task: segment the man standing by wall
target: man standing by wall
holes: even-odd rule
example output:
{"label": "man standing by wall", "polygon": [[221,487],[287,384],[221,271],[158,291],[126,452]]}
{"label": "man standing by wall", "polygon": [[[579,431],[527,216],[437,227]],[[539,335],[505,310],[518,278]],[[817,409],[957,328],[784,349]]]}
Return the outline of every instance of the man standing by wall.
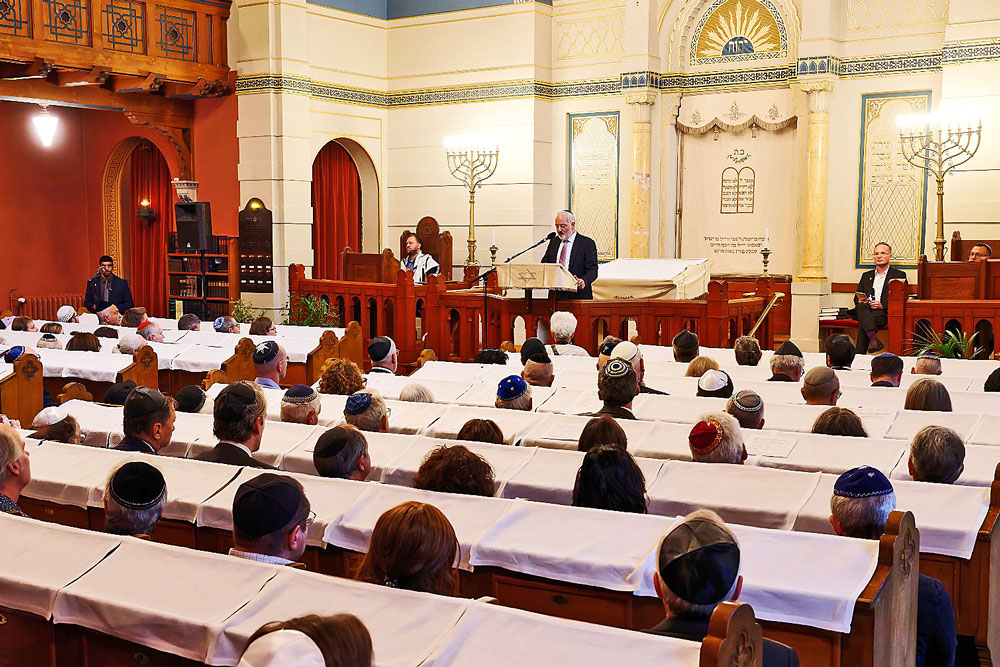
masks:
{"label": "man standing by wall", "polygon": [[135,306],[128,282],[114,274],[114,266],[113,259],[107,255],[103,255],[99,260],[99,271],[87,282],[84,305],[88,310],[95,313],[106,308],[110,305],[116,306],[119,312],[123,313]]}

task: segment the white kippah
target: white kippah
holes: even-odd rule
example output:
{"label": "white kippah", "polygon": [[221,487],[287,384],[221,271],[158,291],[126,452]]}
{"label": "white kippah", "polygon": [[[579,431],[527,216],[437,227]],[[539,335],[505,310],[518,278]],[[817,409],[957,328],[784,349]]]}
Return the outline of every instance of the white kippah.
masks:
{"label": "white kippah", "polygon": [[611,354],[611,358],[619,358],[631,362],[639,353],[638,347],[633,343],[629,341],[622,341],[616,345]]}
{"label": "white kippah", "polygon": [[705,391],[716,391],[726,386],[728,382],[728,377],[724,372],[717,370],[709,369],[701,376],[698,382],[698,387]]}
{"label": "white kippah", "polygon": [[257,639],[247,648],[238,664],[239,667],[286,667],[292,665],[296,667],[325,667],[326,663],[322,653],[313,640],[300,631],[284,629],[269,633]]}
{"label": "white kippah", "polygon": [[75,308],[69,305],[65,305],[60,307],[57,311],[57,319],[61,322],[69,322],[77,314]]}
{"label": "white kippah", "polygon": [[39,412],[33,419],[32,424],[32,428],[39,428],[49,426],[65,419],[68,415],[62,408],[56,407],[48,407]]}

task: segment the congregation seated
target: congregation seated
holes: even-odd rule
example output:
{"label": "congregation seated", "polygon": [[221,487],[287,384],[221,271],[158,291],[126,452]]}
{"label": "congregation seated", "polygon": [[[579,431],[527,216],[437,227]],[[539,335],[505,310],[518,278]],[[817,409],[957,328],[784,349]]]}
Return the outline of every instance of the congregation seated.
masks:
{"label": "congregation seated", "polygon": [[401,390],[399,396],[400,401],[427,403],[435,403],[434,396],[430,389],[426,385],[418,383],[412,382],[404,386]]}
{"label": "congregation seated", "polygon": [[612,353],[612,358],[620,359],[630,363],[634,370],[637,378],[639,393],[646,393],[658,395],[666,395],[666,393],[646,386],[644,382],[645,365],[642,354],[637,345],[629,341],[623,341],[616,345]]}
{"label": "congregation seated", "polygon": [[308,530],[315,515],[300,483],[293,478],[272,473],[264,473],[241,484],[235,494],[232,510],[233,530],[232,534],[234,547],[228,552],[231,556],[278,565],[295,565],[305,552]]}
{"label": "congregation seated", "polygon": [[97,317],[100,323],[104,325],[115,327],[122,326],[122,316],[117,306],[106,302],[98,303]]}
{"label": "congregation seated", "polygon": [[799,382],[804,372],[804,358],[799,348],[790,341],[785,341],[776,350],[770,361],[772,376],[768,381],[791,382]]}
{"label": "congregation seated", "polygon": [[[739,544],[734,534],[717,514],[709,510],[698,510],[688,515],[664,536],[656,552],[656,570],[653,577],[655,590],[662,602],[666,616],[665,620],[645,632],[699,642],[703,641],[708,632],[711,615],[717,605],[728,600],[737,600],[742,588],[743,578],[740,572],[741,557]],[[763,667],[796,667],[799,663],[796,651],[776,641],[764,639],[762,662]]]}
{"label": "congregation seated", "polygon": [[320,393],[328,394],[347,395],[353,394],[364,388],[365,384],[364,378],[358,366],[352,361],[340,358],[332,358],[326,361],[321,369],[318,389]]}
{"label": "congregation seated", "polygon": [[218,333],[225,333],[240,334],[240,324],[233,317],[227,316],[222,316],[215,319],[213,323],[213,329]]}
{"label": "congregation seated", "polygon": [[237,667],[284,667],[291,664],[297,667],[373,667],[373,651],[371,635],[362,621],[352,614],[339,614],[328,616],[312,614],[287,620],[267,623],[253,633]]}
{"label": "congregation seated", "polygon": [[984,383],[983,392],[1000,392],[1000,367],[991,372]]}
{"label": "congregation seated", "polygon": [[578,324],[576,317],[571,313],[564,311],[555,311],[550,318],[550,328],[554,341],[549,347],[553,355],[566,356],[591,356],[585,349],[572,343]]}
{"label": "congregation seated", "polygon": [[734,343],[734,353],[737,364],[743,366],[757,366],[762,356],[762,351],[759,343],[756,338],[749,336],[739,336]]}
{"label": "congregation seated", "polygon": [[371,363],[371,369],[368,374],[384,374],[395,375],[398,369],[398,351],[395,343],[391,338],[384,336],[373,338],[368,347],[368,352]]}
{"label": "congregation seated", "polygon": [[871,360],[871,369],[870,378],[872,382],[872,387],[899,387],[901,381],[904,365],[902,359],[896,355],[888,352],[884,352],[875,356]]}
{"label": "congregation seated", "polygon": [[[100,352],[101,348],[100,342],[95,333],[78,331],[73,333],[70,339],[65,346],[65,350],[70,351],[93,352]],[[141,344],[145,344],[144,340]]]}
{"label": "congregation seated", "polygon": [[708,369],[699,378],[697,385],[696,396],[701,397],[729,398],[733,395],[734,387],[733,383],[729,375],[725,371]]}
{"label": "congregation seated", "polygon": [[719,365],[715,360],[707,356],[698,356],[689,363],[685,373],[685,377],[691,377],[700,378],[707,370],[719,370]]}
{"label": "congregation seated", "polygon": [[310,385],[297,384],[286,390],[282,397],[280,412],[280,420],[284,422],[311,425],[317,425],[322,406],[319,394]]}
{"label": "congregation seated", "polygon": [[471,451],[463,445],[443,445],[434,449],[427,454],[417,471],[413,481],[413,488],[431,491],[489,497],[495,494],[495,478],[492,466],[481,456]]}
{"label": "congregation seated", "polygon": [[940,357],[932,353],[923,353],[917,358],[911,371],[912,374],[933,375],[942,375],[942,370]]}
{"label": "congregation seated", "polygon": [[[123,354],[132,355],[138,350],[146,345],[147,341],[137,334],[125,334],[120,340],[114,351]],[[100,351],[99,349],[92,351]]]}
{"label": "congregation seated", "polygon": [[371,470],[371,461],[367,440],[362,432],[353,426],[346,424],[329,429],[319,436],[313,450],[313,463],[320,477],[346,479],[360,481],[365,481]]}
{"label": "congregation seated", "polygon": [[693,462],[743,464],[747,457],[747,453],[739,423],[733,416],[727,413],[711,413],[703,416],[701,420],[693,426],[688,438]]}
{"label": "congregation seated", "polygon": [[598,411],[587,416],[595,416],[607,415],[614,418],[635,420],[635,416],[631,410],[634,399],[639,393],[639,387],[636,373],[632,365],[619,358],[612,358],[598,375],[598,397],[603,403],[603,407]]}
{"label": "congregation seated", "polygon": [[36,344],[36,347],[40,349],[55,349],[59,350],[63,349],[61,342],[51,333],[44,333],[39,339]]}
{"label": "congregation seated", "polygon": [[[21,356],[26,354],[37,355],[36,351],[29,347],[20,345],[16,345],[3,352],[2,358],[4,363],[10,364],[14,364]],[[42,391],[43,407],[50,407],[56,405],[47,388],[43,387]]]}
{"label": "congregation seated", "polygon": [[38,330],[39,332],[45,334],[63,334],[63,329],[62,324],[55,322],[45,322]]}
{"label": "congregation seated", "polygon": [[527,360],[521,373],[521,375],[527,384],[534,386],[551,387],[555,379],[553,362],[546,354],[540,353],[533,356]]}
{"label": "congregation seated", "polygon": [[507,361],[507,355],[502,350],[494,349],[482,349],[477,352],[474,358],[474,363],[485,364],[491,364],[506,365]]}
{"label": "congregation seated", "polygon": [[146,387],[136,387],[128,396],[124,402],[123,411],[123,427],[124,437],[115,448],[119,450],[155,454],[170,444],[175,425],[176,414],[173,399],[165,396],[157,390]]}
{"label": "congregation seated", "polygon": [[11,331],[32,332],[37,332],[38,330],[34,320],[32,318],[25,316],[18,316],[13,319],[9,328]]}
{"label": "congregation seated", "polygon": [[109,326],[98,326],[93,333],[96,338],[104,338],[117,339],[119,338],[119,334],[117,330]]}
{"label": "congregation seated", "polygon": [[260,343],[255,347],[252,357],[254,366],[255,378],[254,382],[261,387],[271,389],[280,389],[280,382],[284,380],[287,373],[288,363],[288,356],[283,346],[271,340]]}
{"label": "congregation seated", "polygon": [[840,382],[834,370],[826,366],[819,366],[811,369],[804,375],[801,393],[807,405],[824,405],[835,406],[841,395]]}
{"label": "congregation seated", "polygon": [[[897,507],[893,486],[881,471],[866,465],[847,471],[837,478],[830,504],[831,512],[830,521],[837,535],[865,539],[881,539],[889,514]],[[916,666],[950,666],[954,664],[957,645],[956,622],[949,595],[939,581],[920,573],[918,584],[916,632]]]}
{"label": "congregation seated", "polygon": [[81,444],[81,431],[79,422],[71,415],[67,414],[62,408],[54,406],[42,409],[34,418],[31,425],[35,430],[30,437],[35,439],[46,440],[71,444]]}
{"label": "congregation seated", "polygon": [[365,389],[349,396],[345,404],[344,413],[344,418],[347,423],[354,426],[362,431],[377,432],[388,432],[388,419],[390,411],[380,393],[372,389]]}
{"label": "congregation seated", "polygon": [[156,342],[160,343],[164,342],[164,335],[163,330],[160,325],[152,321],[146,320],[137,327],[137,331],[138,335],[148,342]]}
{"label": "congregation seated", "polygon": [[610,359],[614,349],[622,340],[608,334],[602,342],[599,349],[596,366],[597,371],[600,372],[604,366]]}
{"label": "congregation seated", "polygon": [[861,419],[850,409],[838,407],[831,407],[819,415],[814,422],[811,429],[811,433],[831,435],[868,438],[868,434]]}
{"label": "congregation seated", "polygon": [[277,336],[277,330],[272,320],[266,316],[259,316],[253,320],[250,326],[249,335],[271,336]]}
{"label": "congregation seated", "polygon": [[255,460],[252,455],[260,446],[266,421],[266,400],[259,386],[246,380],[227,385],[214,400],[213,434],[220,441],[213,448],[196,456],[197,460],[259,468],[274,469],[271,465]]}
{"label": "congregation seated", "polygon": [[408,501],[386,511],[379,517],[372,531],[368,549],[360,568],[358,579],[370,583],[408,590],[452,596],[457,593],[457,573],[455,569],[459,553],[459,544],[454,528],[445,515],[433,505],[412,501]]}
{"label": "congregation seated", "polygon": [[107,405],[124,406],[126,400],[131,393],[137,386],[135,382],[131,380],[126,380],[111,385],[105,392],[102,402]]}
{"label": "congregation seated", "polygon": [[209,400],[205,391],[200,387],[196,385],[187,385],[176,392],[174,396],[175,404],[175,408],[177,412],[191,413],[213,413],[213,402]]}
{"label": "congregation seated", "polygon": [[79,318],[76,309],[70,305],[62,305],[57,311],[57,320],[62,323],[79,323]]}
{"label": "congregation seated", "polygon": [[751,390],[742,390],[734,395],[727,401],[726,412],[734,417],[742,428],[759,430],[763,428],[765,422],[763,401],[757,393]]}
{"label": "congregation seated", "polygon": [[672,342],[672,349],[674,361],[682,363],[688,363],[699,355],[700,348],[698,336],[687,329],[684,329],[673,337]]}
{"label": "congregation seated", "polygon": [[590,419],[584,427],[579,438],[577,450],[581,452],[587,452],[596,447],[604,445],[616,446],[627,450],[627,435],[614,418],[608,415],[602,415]]}
{"label": "congregation seated", "polygon": [[590,449],[585,456],[577,475],[573,491],[572,506],[645,514],[648,510],[648,499],[645,492],[645,478],[631,454],[622,447],[611,444],[601,444]]}
{"label": "congregation seated", "polygon": [[177,322],[177,329],[183,331],[199,331],[201,327],[201,321],[199,317],[192,313],[186,313],[179,318]]}
{"label": "congregation seated", "polygon": [[152,534],[162,515],[167,499],[166,483],[161,472],[155,467],[147,463],[139,461],[131,461],[120,466],[112,473],[106,485],[103,498],[105,517],[105,532],[112,534],[146,537]]}
{"label": "congregation seated", "polygon": [[458,440],[489,443],[496,444],[505,444],[505,439],[502,431],[498,425],[492,420],[486,419],[469,419],[462,427],[459,431],[456,437]]}
{"label": "congregation seated", "polygon": [[18,504],[21,492],[31,480],[29,454],[19,433],[11,426],[7,424],[0,424],[0,513],[5,513],[25,516]]}
{"label": "congregation seated", "polygon": [[855,342],[847,334],[834,334],[826,339],[824,346],[826,351],[826,365],[834,370],[850,370],[857,353]]}
{"label": "congregation seated", "polygon": [[143,307],[132,307],[125,311],[122,317],[120,326],[130,328],[137,328],[144,322],[148,320],[148,315],[147,310]]}
{"label": "congregation seated", "polygon": [[532,411],[532,397],[530,385],[519,375],[512,375],[504,378],[498,383],[497,393],[495,401],[495,407],[499,408],[526,411]]}
{"label": "congregation seated", "polygon": [[903,409],[912,410],[952,412],[952,404],[950,395],[945,385],[939,381],[929,378],[921,378],[913,383],[907,390]]}
{"label": "congregation seated", "polygon": [[916,481],[951,484],[960,477],[964,469],[965,447],[961,436],[950,428],[930,425],[923,428],[915,435],[910,447],[908,466],[911,477]]}

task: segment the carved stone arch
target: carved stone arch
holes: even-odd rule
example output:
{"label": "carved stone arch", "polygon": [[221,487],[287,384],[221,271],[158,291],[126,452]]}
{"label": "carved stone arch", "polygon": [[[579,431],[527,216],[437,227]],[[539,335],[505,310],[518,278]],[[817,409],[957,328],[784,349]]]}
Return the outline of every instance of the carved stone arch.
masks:
{"label": "carved stone arch", "polygon": [[101,195],[103,211],[103,241],[104,253],[111,256],[117,266],[121,266],[124,260],[122,248],[122,209],[121,192],[122,180],[126,165],[132,152],[144,140],[138,137],[128,137],[117,144],[107,159],[102,182]]}

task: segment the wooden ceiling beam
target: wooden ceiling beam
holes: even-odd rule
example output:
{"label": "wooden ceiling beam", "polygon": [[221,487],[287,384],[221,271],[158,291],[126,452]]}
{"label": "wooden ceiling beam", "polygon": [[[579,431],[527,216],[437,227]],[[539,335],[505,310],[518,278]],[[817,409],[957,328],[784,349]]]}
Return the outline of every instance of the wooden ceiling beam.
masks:
{"label": "wooden ceiling beam", "polygon": [[35,58],[30,62],[24,63],[0,62],[0,79],[12,80],[35,79],[44,79],[49,76],[51,69],[51,65],[42,58]]}
{"label": "wooden ceiling beam", "polygon": [[106,68],[96,66],[89,71],[79,70],[62,70],[53,72],[48,78],[48,81],[57,85],[70,87],[77,86],[100,86],[105,84],[110,75],[110,71]]}
{"label": "wooden ceiling beam", "polygon": [[207,80],[201,77],[195,84],[172,82],[164,82],[161,92],[166,97],[174,99],[191,99],[205,97],[223,96],[229,92],[228,85],[226,82],[218,80]]}
{"label": "wooden ceiling beam", "polygon": [[106,84],[106,87],[116,93],[137,93],[142,92],[149,93],[158,91],[163,84],[163,77],[156,73],[149,73],[145,77],[139,76],[128,76],[114,75],[109,78]]}

